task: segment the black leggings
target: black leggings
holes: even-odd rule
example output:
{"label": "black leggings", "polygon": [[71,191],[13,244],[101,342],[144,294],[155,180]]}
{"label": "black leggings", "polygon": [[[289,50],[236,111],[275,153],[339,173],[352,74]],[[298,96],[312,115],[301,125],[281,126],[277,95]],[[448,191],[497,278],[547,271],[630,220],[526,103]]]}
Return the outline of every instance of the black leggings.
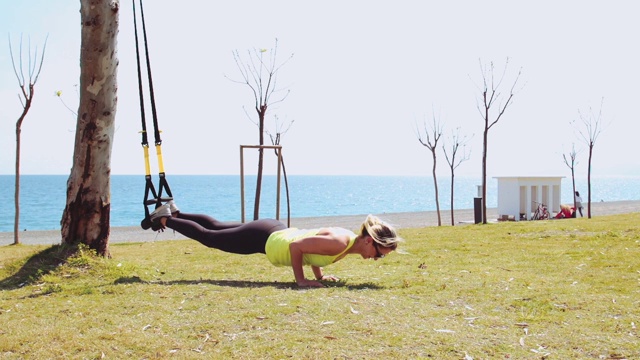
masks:
{"label": "black leggings", "polygon": [[244,254],[265,253],[265,246],[268,238],[273,232],[286,229],[286,225],[277,220],[269,219],[261,219],[246,223],[239,223],[221,222],[207,215],[195,214],[188,214],[180,212],[177,218],[167,218],[166,226],[182,234],[187,237],[197,241],[208,247],[215,248],[226,252],[238,254]]}

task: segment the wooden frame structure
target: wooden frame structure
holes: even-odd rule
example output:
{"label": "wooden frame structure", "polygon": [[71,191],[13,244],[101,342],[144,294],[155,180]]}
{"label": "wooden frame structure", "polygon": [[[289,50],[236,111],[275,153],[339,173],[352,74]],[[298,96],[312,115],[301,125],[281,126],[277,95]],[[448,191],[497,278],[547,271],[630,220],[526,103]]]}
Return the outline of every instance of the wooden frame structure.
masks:
{"label": "wooden frame structure", "polygon": [[240,145],[240,161],[241,193],[241,222],[244,223],[245,221],[245,196],[244,173],[244,149],[275,149],[278,155],[277,174],[277,184],[276,207],[276,214],[275,218],[278,220],[280,219],[280,204],[281,182],[282,156],[282,145]]}

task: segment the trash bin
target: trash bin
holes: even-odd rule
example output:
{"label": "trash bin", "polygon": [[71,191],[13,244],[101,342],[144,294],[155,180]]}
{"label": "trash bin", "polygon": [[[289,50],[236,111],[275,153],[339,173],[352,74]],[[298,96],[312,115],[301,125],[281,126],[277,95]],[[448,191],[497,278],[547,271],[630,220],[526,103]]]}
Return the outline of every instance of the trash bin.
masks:
{"label": "trash bin", "polygon": [[480,197],[475,197],[474,200],[474,223],[477,224],[481,223],[483,218],[482,213],[482,200],[484,200]]}

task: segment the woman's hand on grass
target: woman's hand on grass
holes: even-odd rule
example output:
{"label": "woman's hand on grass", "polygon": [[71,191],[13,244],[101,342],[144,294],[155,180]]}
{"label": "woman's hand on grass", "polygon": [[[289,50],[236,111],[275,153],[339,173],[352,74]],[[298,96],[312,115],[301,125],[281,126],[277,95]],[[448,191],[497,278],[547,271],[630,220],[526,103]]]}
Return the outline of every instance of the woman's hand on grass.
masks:
{"label": "woman's hand on grass", "polygon": [[336,282],[340,281],[341,280],[337,277],[333,275],[323,275],[321,279],[320,280]]}

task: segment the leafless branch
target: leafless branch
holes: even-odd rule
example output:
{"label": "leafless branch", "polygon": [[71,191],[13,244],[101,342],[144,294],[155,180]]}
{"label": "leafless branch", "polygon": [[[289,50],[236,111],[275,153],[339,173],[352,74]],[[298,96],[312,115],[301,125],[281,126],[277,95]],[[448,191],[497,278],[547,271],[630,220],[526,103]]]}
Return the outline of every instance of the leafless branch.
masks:
{"label": "leafless branch", "polygon": [[[507,58],[503,71],[497,83],[496,84],[494,76],[495,72],[495,68],[493,63],[491,61],[488,69],[482,65],[482,61],[480,59],[480,64],[483,80],[483,86],[482,90],[483,98],[483,108],[481,111],[478,105],[479,113],[484,117],[493,106],[495,102],[501,99],[502,95],[499,91],[505,78],[509,63],[509,58]],[[521,75],[522,69],[520,69],[510,89],[509,95],[504,103],[500,104],[498,107],[498,113],[495,119],[491,122],[486,119],[488,130],[499,121],[509,105],[510,105],[516,92],[515,89]],[[489,75],[491,86],[489,87],[487,78]]]}
{"label": "leafless branch", "polygon": [[[46,51],[46,49],[48,38],[48,33],[45,39],[42,51],[42,57],[40,60],[37,72],[36,71],[35,76],[33,79],[33,83],[36,83],[41,72],[42,67],[43,65],[44,55]],[[37,59],[37,46],[35,56]],[[34,69],[35,71],[35,67],[34,65]]]}
{"label": "leafless branch", "polygon": [[[461,163],[470,159],[470,150],[466,146],[471,139],[466,136],[460,134],[460,127],[458,127],[454,130],[452,130],[449,147],[450,151],[451,152],[447,151],[446,144],[443,144],[442,147],[446,160],[452,170],[456,169]],[[456,158],[457,155],[461,155],[457,159]],[[462,153],[458,154],[461,149]]]}
{"label": "leafless branch", "polygon": [[580,120],[583,126],[583,127],[578,130],[579,135],[587,145],[590,149],[594,146],[597,139],[603,130],[603,116],[602,112],[604,100],[604,98],[601,99],[600,109],[597,114],[598,115],[594,114],[592,107],[589,107],[589,114],[583,114],[579,109],[578,111]]}
{"label": "leafless branch", "polygon": [[[8,39],[10,55],[13,69],[18,81],[19,87],[20,85],[21,88],[24,83],[24,79],[21,79],[20,76],[22,74],[21,70],[19,73],[17,69],[16,69],[13,51],[12,48],[12,44],[10,34],[8,34]],[[22,39],[21,42],[22,44]]]}
{"label": "leafless branch", "polygon": [[[23,68],[23,55],[22,48],[23,42],[22,35],[20,36],[19,55],[19,70],[16,68],[15,59],[13,52],[12,44],[10,35],[8,35],[8,39],[10,54],[13,70],[19,85],[22,97],[18,96],[23,107],[27,106],[27,103],[33,95],[33,85],[37,82],[42,69],[48,39],[48,35],[46,36],[43,47],[42,53],[39,57],[37,47],[35,48],[33,57],[40,60],[33,63],[31,51],[28,52],[28,66],[27,68],[28,78],[25,78],[25,72]],[[29,39],[29,50],[31,46],[30,43],[30,36]]]}
{"label": "leafless branch", "polygon": [[573,170],[578,163],[577,160],[576,162],[578,152],[577,152],[575,148],[575,144],[572,144],[572,150],[567,154],[563,153],[563,159],[565,164],[569,169]]}
{"label": "leafless branch", "polygon": [[293,124],[294,120],[289,121],[285,126],[286,126],[283,130],[282,127],[285,123],[280,121],[279,122],[279,117],[276,115],[274,116],[275,128],[276,128],[275,137],[274,136],[268,129],[265,130],[271,140],[273,145],[279,145],[281,136],[282,135],[286,134]]}
{"label": "leafless branch", "polygon": [[[280,129],[278,123],[276,126],[276,131],[275,135],[270,132],[271,131],[266,130],[266,132],[270,138],[272,143],[272,145],[280,145],[281,143],[281,138],[290,128],[294,121],[291,121],[287,126],[287,128],[283,130]],[[277,123],[277,119],[276,117],[276,121]]]}
{"label": "leafless branch", "polygon": [[432,125],[433,126],[429,127],[426,120],[423,121],[423,131],[418,130],[418,125],[416,122],[416,134],[419,141],[423,146],[427,147],[430,151],[434,152],[437,146],[438,141],[442,135],[442,124],[438,121],[434,111],[432,109]]}
{"label": "leafless branch", "polygon": [[[250,88],[254,96],[255,104],[255,109],[259,112],[261,107],[266,104],[273,105],[284,101],[288,96],[290,92],[288,89],[278,100],[271,101],[271,97],[282,90],[277,89],[277,74],[282,67],[295,55],[291,54],[286,60],[278,64],[277,60],[278,44],[277,39],[275,46],[270,52],[267,49],[257,49],[247,50],[247,60],[244,61],[238,50],[233,51],[233,57],[241,76],[242,80],[236,80],[225,75],[226,78],[233,82],[246,85]],[[265,53],[269,52],[269,59],[268,64],[265,60]]]}

